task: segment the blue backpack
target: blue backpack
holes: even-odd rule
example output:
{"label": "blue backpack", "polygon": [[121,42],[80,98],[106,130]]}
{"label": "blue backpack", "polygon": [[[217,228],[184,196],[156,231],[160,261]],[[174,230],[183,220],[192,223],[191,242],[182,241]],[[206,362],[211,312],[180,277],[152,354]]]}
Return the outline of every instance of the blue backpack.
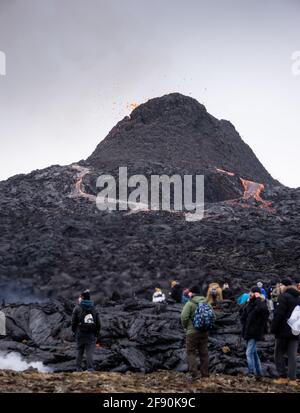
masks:
{"label": "blue backpack", "polygon": [[205,303],[198,303],[192,322],[195,329],[201,331],[208,331],[212,329],[216,318],[215,314],[211,306]]}

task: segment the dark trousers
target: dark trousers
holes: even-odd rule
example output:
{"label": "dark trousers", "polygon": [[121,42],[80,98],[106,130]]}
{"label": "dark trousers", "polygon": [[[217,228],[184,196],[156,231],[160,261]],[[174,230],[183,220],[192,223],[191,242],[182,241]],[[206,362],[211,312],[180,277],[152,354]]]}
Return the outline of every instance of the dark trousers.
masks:
{"label": "dark trousers", "polygon": [[198,332],[187,335],[186,339],[187,355],[188,367],[190,372],[194,377],[199,375],[198,367],[198,363],[197,356],[199,356],[200,360],[200,370],[202,377],[208,377],[209,375],[208,366],[209,362],[208,351],[208,332]]}
{"label": "dark trousers", "polygon": [[[291,380],[296,380],[296,362],[298,346],[298,340],[291,339],[277,338],[275,344],[275,363],[277,371],[280,377],[284,378],[288,378]],[[288,358],[288,367],[286,366],[286,362],[285,358],[286,354]]]}
{"label": "dark trousers", "polygon": [[78,342],[77,345],[77,356],[76,363],[77,371],[82,371],[82,363],[84,352],[86,353],[87,370],[92,370],[94,369],[93,362],[93,356],[95,347],[95,343],[94,342],[84,343]]}

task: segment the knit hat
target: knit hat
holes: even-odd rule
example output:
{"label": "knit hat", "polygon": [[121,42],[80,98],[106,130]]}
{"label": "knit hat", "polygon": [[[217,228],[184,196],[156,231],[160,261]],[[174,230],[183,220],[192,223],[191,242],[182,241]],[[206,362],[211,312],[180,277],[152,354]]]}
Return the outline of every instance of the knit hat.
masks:
{"label": "knit hat", "polygon": [[160,291],[161,293],[161,289],[157,287],[156,289],[155,287],[155,292],[159,293]]}
{"label": "knit hat", "polygon": [[285,286],[289,286],[293,284],[291,278],[285,278],[281,280],[281,284]]}
{"label": "knit hat", "polygon": [[252,287],[250,291],[253,293],[257,293],[261,294],[261,291],[259,287],[257,286],[253,286],[255,287]]}
{"label": "knit hat", "polygon": [[262,288],[263,287],[263,283],[259,281],[258,283],[257,281],[257,286],[258,288]]}
{"label": "knit hat", "polygon": [[90,300],[90,292],[88,289],[86,290],[85,291],[80,294],[82,295],[80,295],[83,300]]}
{"label": "knit hat", "polygon": [[199,286],[196,285],[191,288],[190,289],[190,293],[194,294],[195,295],[199,295],[201,294],[201,290]]}

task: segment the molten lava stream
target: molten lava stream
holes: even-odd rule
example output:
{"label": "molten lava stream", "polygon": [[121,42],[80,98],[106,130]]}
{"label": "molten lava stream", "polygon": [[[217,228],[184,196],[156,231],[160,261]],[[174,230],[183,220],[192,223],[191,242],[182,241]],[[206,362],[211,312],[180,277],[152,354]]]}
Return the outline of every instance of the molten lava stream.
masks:
{"label": "molten lava stream", "polygon": [[97,198],[93,195],[85,193],[84,189],[83,180],[84,176],[88,174],[90,171],[88,168],[82,167],[76,164],[72,165],[72,169],[74,169],[78,171],[76,179],[75,186],[72,192],[69,196],[70,198],[82,197],[86,198],[92,201],[93,201]]}
{"label": "molten lava stream", "polygon": [[247,180],[240,178],[241,181],[244,189],[243,200],[247,200],[254,199],[258,202],[262,204],[260,207],[265,208],[269,208],[272,204],[272,202],[269,202],[262,199],[261,195],[265,188],[264,184],[259,183]]}
{"label": "molten lava stream", "polygon": [[225,174],[229,176],[235,176],[235,173],[223,170],[224,169],[216,168],[217,171],[221,173]]}

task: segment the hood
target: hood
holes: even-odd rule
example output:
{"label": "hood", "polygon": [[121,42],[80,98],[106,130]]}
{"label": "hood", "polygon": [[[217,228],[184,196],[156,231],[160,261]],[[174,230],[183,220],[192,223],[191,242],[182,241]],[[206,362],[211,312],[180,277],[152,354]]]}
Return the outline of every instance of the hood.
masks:
{"label": "hood", "polygon": [[286,291],[285,293],[287,293],[295,297],[299,297],[300,296],[300,292],[295,288],[297,287],[289,287]]}
{"label": "hood", "polygon": [[197,304],[201,303],[205,303],[207,302],[205,297],[203,296],[195,296],[190,300],[194,303]]}

